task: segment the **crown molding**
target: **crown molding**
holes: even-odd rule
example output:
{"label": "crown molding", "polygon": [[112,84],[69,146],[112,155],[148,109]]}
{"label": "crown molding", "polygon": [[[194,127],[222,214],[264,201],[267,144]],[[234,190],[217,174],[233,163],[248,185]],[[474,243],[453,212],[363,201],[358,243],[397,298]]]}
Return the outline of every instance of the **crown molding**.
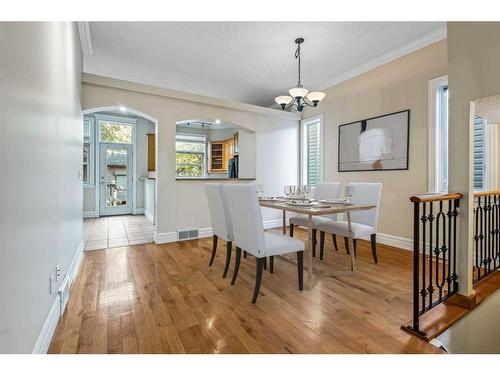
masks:
{"label": "crown molding", "polygon": [[364,73],[398,59],[430,45],[438,42],[447,38],[447,27],[445,26],[430,33],[424,35],[406,44],[381,55],[365,63],[355,67],[333,77],[314,87],[313,90],[316,91],[325,90],[340,83],[344,82]]}
{"label": "crown molding", "polygon": [[90,32],[89,22],[77,22],[77,25],[79,33],[82,51],[84,56],[89,56],[93,54],[93,50],[91,37]]}

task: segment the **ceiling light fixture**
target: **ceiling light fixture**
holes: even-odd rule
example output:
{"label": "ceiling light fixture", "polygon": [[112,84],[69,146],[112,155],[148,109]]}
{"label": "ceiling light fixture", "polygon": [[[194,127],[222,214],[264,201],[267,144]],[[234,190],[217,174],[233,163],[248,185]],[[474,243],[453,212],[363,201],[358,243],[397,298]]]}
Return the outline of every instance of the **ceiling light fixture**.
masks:
{"label": "ceiling light fixture", "polygon": [[323,100],[326,94],[322,92],[310,92],[302,86],[301,81],[301,44],[305,41],[302,37],[295,40],[297,47],[295,54],[295,58],[298,59],[298,79],[297,86],[289,90],[289,95],[278,96],[274,100],[280,105],[282,110],[286,110],[295,107],[298,112],[302,112],[305,106],[316,107],[321,100]]}

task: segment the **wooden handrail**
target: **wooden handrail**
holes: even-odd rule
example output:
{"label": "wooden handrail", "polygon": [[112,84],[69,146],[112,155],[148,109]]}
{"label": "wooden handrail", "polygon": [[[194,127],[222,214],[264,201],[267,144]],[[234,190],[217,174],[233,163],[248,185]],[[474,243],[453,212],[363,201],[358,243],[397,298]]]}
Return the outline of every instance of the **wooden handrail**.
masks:
{"label": "wooden handrail", "polygon": [[428,194],[422,194],[410,197],[410,201],[414,203],[421,203],[437,201],[444,201],[451,200],[460,199],[464,196],[463,195],[459,193],[432,193]]}
{"label": "wooden handrail", "polygon": [[492,190],[488,191],[482,191],[474,192],[474,197],[480,197],[487,196],[500,195],[500,190]]}

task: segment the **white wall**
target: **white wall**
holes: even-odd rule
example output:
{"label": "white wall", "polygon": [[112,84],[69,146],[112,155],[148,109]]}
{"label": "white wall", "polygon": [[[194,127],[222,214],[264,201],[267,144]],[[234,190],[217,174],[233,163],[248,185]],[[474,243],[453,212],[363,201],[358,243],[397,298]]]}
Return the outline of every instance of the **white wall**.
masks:
{"label": "white wall", "polygon": [[[99,107],[121,105],[134,109],[158,119],[157,139],[157,231],[162,234],[185,228],[206,228],[211,226],[209,212],[202,181],[183,181],[175,180],[175,144],[176,122],[191,118],[218,119],[256,132],[256,183],[265,184],[265,194],[281,194],[283,184],[298,183],[298,116],[274,110],[182,93],[97,76],[85,75],[82,90],[83,109]],[[279,220],[282,213],[265,209],[264,220]]]}
{"label": "white wall", "polygon": [[56,298],[56,294],[49,294],[49,278],[59,263],[64,277],[80,245],[82,237],[82,183],[80,176],[82,169],[82,119],[80,107],[81,71],[81,57],[80,44],[75,25],[70,23],[17,23],[1,22],[0,27],[0,179],[0,300],[0,353],[25,353],[32,352],[43,325]]}
{"label": "white wall", "polygon": [[[407,243],[412,238],[413,220],[413,209],[408,197],[427,191],[428,167],[428,80],[447,74],[447,50],[446,41],[441,41],[332,87],[325,91],[327,95],[317,108],[305,110],[304,118],[324,114],[325,181],[338,181],[344,184],[351,182],[383,182],[383,189],[379,223],[379,232],[399,237]],[[407,109],[410,109],[409,170],[354,172],[338,172],[338,129],[339,125]]]}

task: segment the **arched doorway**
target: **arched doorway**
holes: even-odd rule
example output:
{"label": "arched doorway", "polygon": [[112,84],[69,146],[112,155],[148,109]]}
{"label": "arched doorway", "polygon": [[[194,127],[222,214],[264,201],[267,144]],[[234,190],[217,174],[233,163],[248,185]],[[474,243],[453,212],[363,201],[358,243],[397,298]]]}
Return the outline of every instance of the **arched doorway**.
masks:
{"label": "arched doorway", "polygon": [[[156,161],[156,136],[158,120],[151,116],[135,109],[119,106],[104,106],[83,110],[84,131],[83,156],[83,215],[86,220],[85,225],[88,230],[92,219],[103,226],[100,236],[93,236],[90,232],[88,240],[93,248],[112,247],[153,241],[156,212],[156,178],[154,168]],[[107,243],[104,238],[104,226],[109,223]]]}

